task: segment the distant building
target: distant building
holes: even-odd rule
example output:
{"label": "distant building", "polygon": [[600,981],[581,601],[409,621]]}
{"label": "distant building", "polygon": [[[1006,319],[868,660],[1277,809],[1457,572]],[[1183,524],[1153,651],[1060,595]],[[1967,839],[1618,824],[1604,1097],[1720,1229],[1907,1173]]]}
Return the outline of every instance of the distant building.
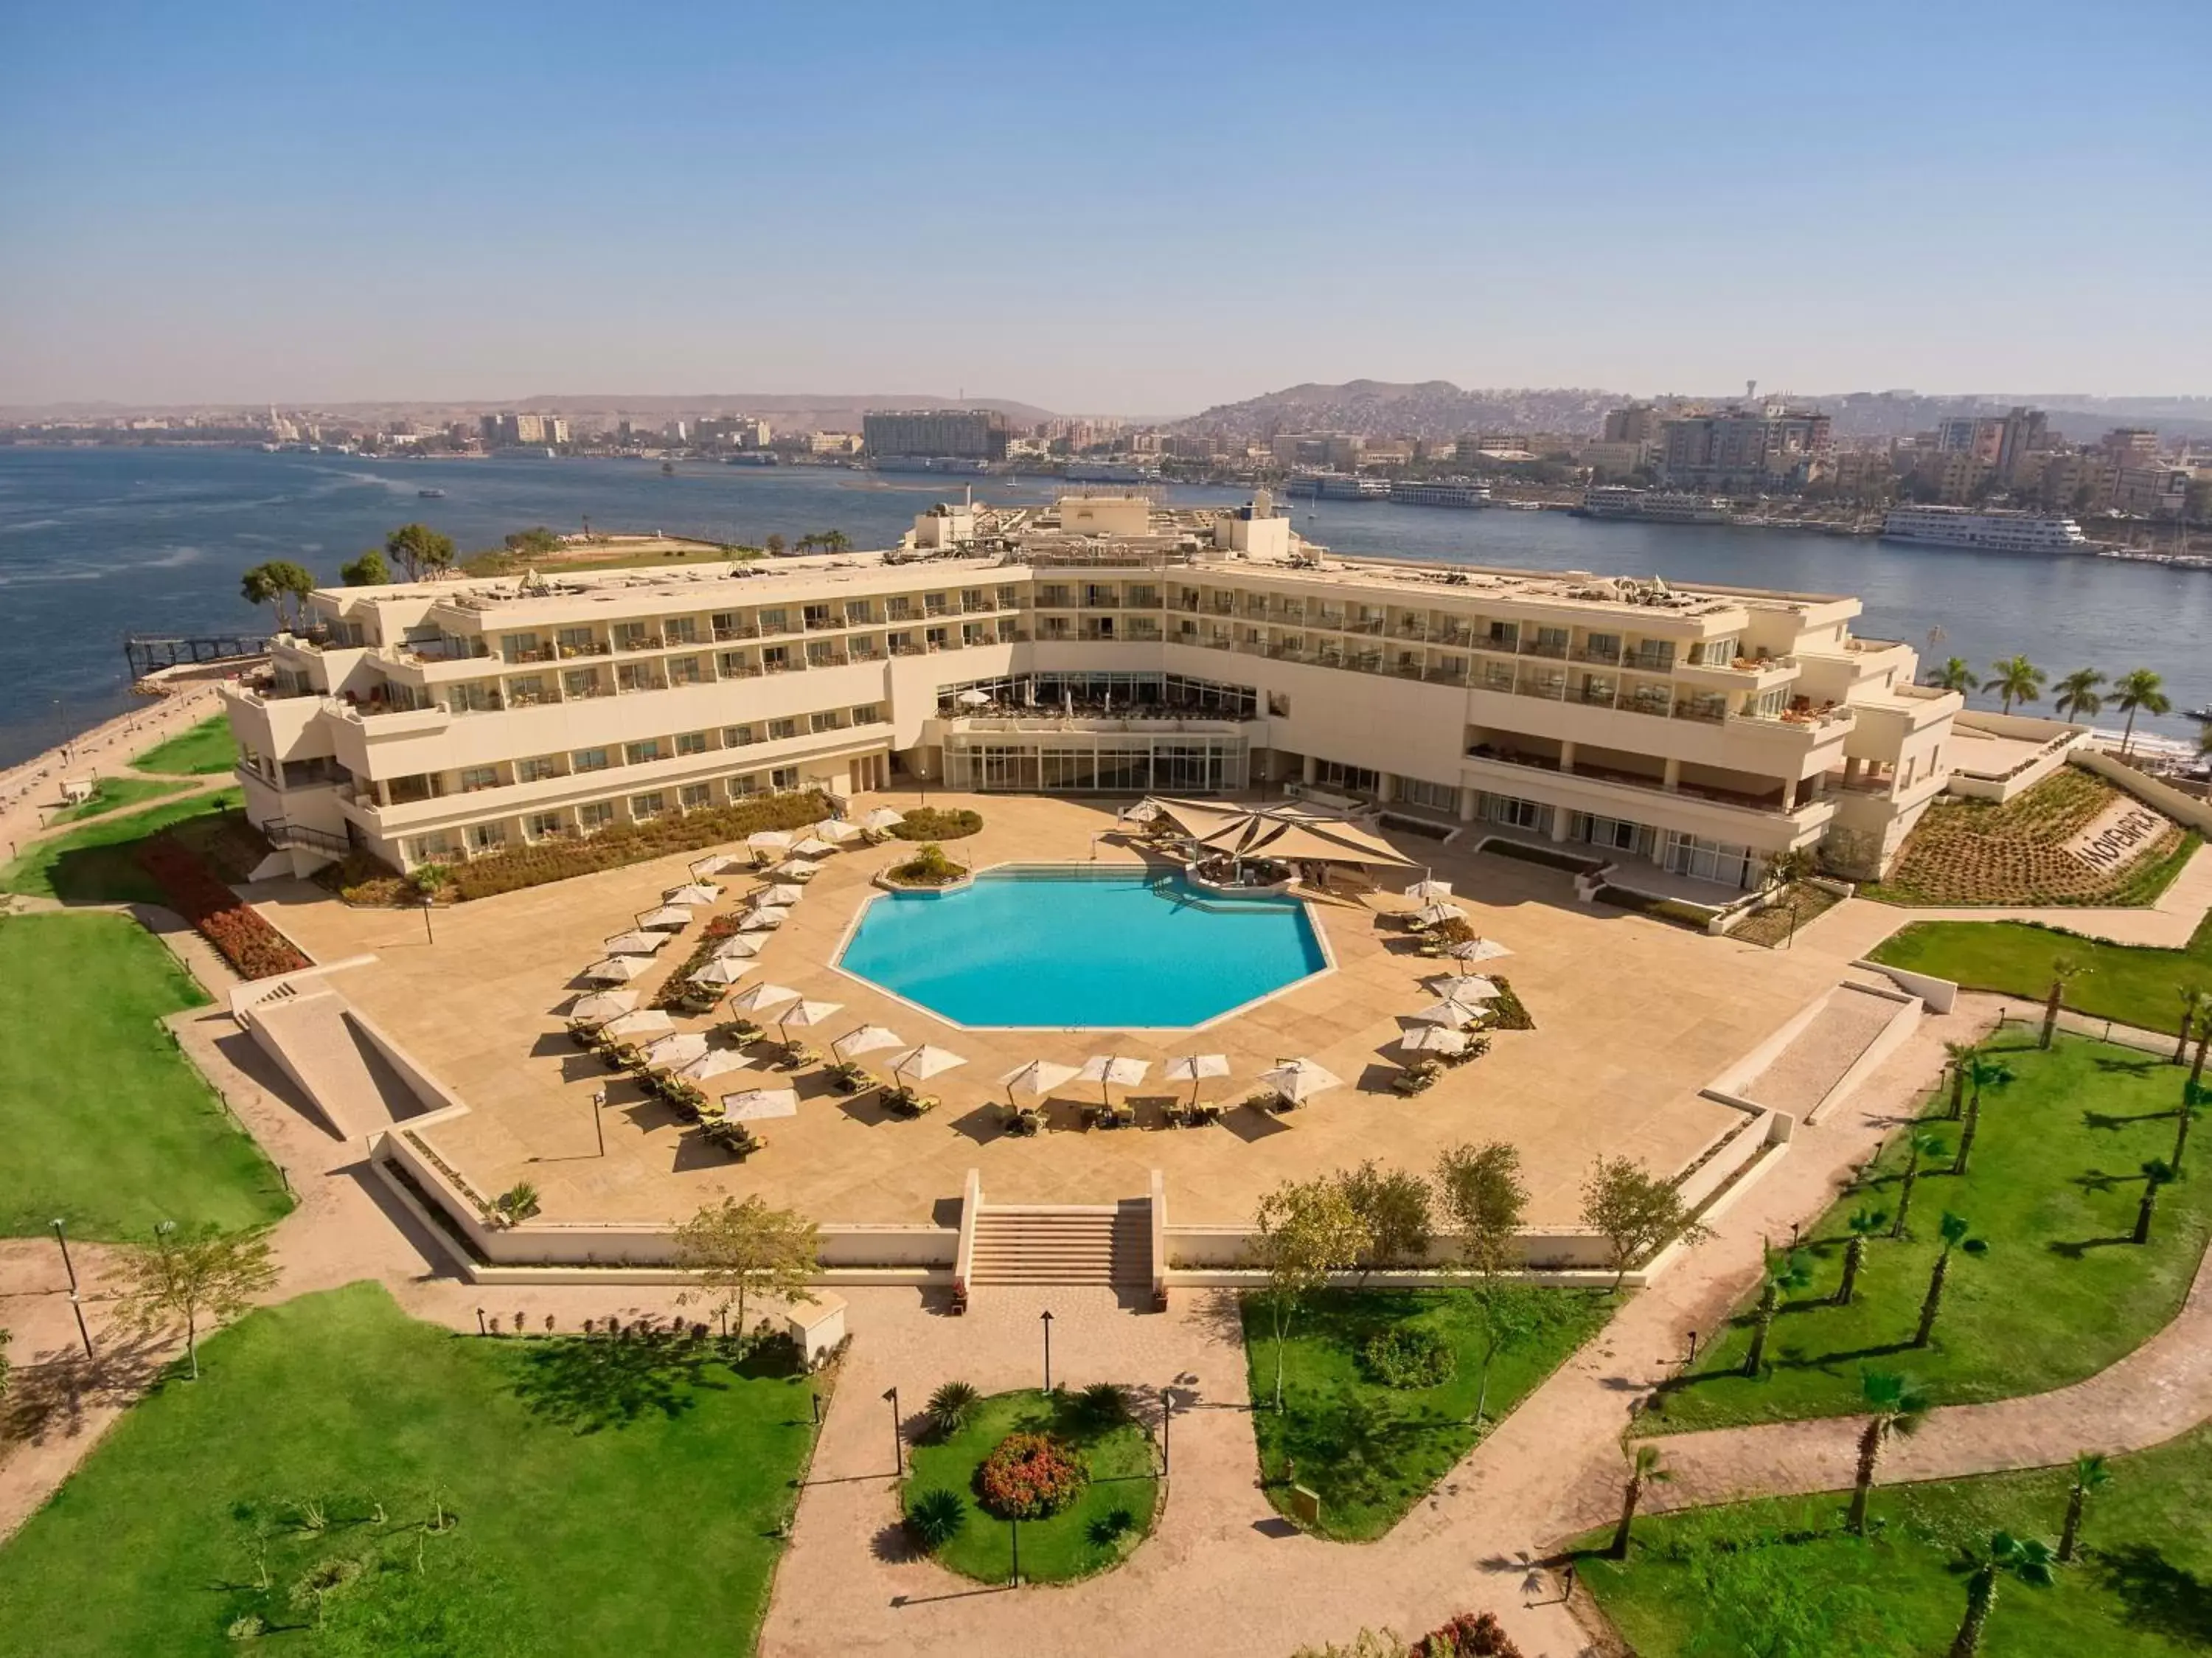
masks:
{"label": "distant building", "polygon": [[2103,454],[2094,451],[2070,451],[2051,454],[2042,469],[2039,497],[2048,506],[2068,511],[2097,511],[2110,507],[2118,470]]}
{"label": "distant building", "polygon": [[2100,442],[2100,449],[2114,466],[2127,466],[2156,461],[2160,453],[2157,432],[2150,429],[2119,428],[2110,432]]}
{"label": "distant building", "polygon": [[2128,465],[2118,467],[2113,482],[2112,505],[2116,511],[2136,516],[2172,520],[2183,517],[2192,473],[2187,467],[2160,462],[2140,466]]}
{"label": "distant building", "polygon": [[1639,442],[1657,444],[1662,438],[1666,417],[1657,406],[1650,403],[1633,403],[1606,414],[1601,440],[1607,443]]}
{"label": "distant building", "polygon": [[[1652,438],[1617,439],[1608,438],[1583,445],[1580,460],[1600,479],[1618,479],[1628,478],[1655,466],[1659,447]],[[1611,414],[1607,420],[1609,430],[1613,424]]]}
{"label": "distant building", "polygon": [[1948,506],[1962,506],[1976,503],[1987,496],[1996,473],[1993,461],[1969,449],[1948,450],[1940,448],[1923,457],[1913,473],[1923,491],[1937,503]]}
{"label": "distant building", "polygon": [[488,449],[523,446],[538,446],[567,441],[567,422],[556,417],[549,418],[562,434],[558,438],[548,436],[548,417],[526,412],[482,415],[478,427],[483,445]]}
{"label": "distant building", "polygon": [[991,410],[935,410],[928,411],[870,412],[864,416],[863,441],[866,453],[873,458],[905,457],[1003,460],[1006,455],[1008,436],[1004,415]]}
{"label": "distant building", "polygon": [[1735,405],[1708,413],[1672,417],[1662,422],[1662,474],[1669,487],[1721,491],[1771,491],[1801,487],[1825,468],[1832,446],[1831,417],[1814,410],[1773,405],[1758,408]]}

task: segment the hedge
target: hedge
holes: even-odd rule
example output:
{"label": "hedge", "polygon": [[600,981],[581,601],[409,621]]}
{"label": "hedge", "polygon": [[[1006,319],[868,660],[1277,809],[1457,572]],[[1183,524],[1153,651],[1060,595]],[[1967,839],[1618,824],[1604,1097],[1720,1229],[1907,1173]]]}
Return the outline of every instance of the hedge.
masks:
{"label": "hedge", "polygon": [[150,838],[138,848],[136,859],[160,887],[169,905],[208,940],[241,977],[251,981],[310,967],[311,961],[210,871],[195,851],[167,832]]}
{"label": "hedge", "polygon": [[963,838],[979,832],[983,822],[979,814],[966,808],[943,809],[933,808],[918,808],[904,812],[902,821],[889,831],[892,836],[911,842],[940,841]]}
{"label": "hedge", "polygon": [[453,867],[450,891],[459,902],[486,897],[672,855],[737,842],[763,830],[798,830],[831,816],[831,803],[817,790],[762,796],[725,807],[708,808],[635,824],[617,824],[583,839],[544,842],[475,857]]}

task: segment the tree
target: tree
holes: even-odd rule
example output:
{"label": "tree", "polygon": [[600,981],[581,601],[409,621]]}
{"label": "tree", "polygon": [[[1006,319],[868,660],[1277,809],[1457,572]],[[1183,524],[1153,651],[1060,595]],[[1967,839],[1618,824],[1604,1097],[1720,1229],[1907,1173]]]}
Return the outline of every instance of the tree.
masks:
{"label": "tree", "polygon": [[2114,702],[2127,716],[2121,753],[2124,758],[2131,747],[2133,728],[2139,711],[2159,716],[2171,712],[2172,702],[2162,688],[2162,677],[2153,670],[2140,667],[2131,670],[2114,685]]}
{"label": "tree", "polygon": [[339,573],[343,584],[349,587],[362,587],[388,584],[391,580],[390,569],[381,550],[372,548],[364,552],[359,558],[341,565]]}
{"label": "tree", "polygon": [[1768,1336],[1784,1291],[1803,1289],[1813,1281],[1813,1264],[1810,1256],[1802,1251],[1780,1251],[1770,1248],[1765,1251],[1761,1288],[1754,1314],[1753,1339],[1743,1364],[1743,1375],[1755,1379],[1761,1372]]}
{"label": "tree", "polygon": [[1294,1310],[1308,1296],[1325,1285],[1329,1271],[1352,1265],[1372,1242],[1358,1216],[1338,1184],[1324,1177],[1304,1182],[1285,1181],[1260,1200],[1255,1216],[1258,1260],[1267,1277],[1273,1321],[1276,1359],[1274,1409],[1282,1411],[1285,1343]]}
{"label": "tree", "polygon": [[971,1423],[982,1397],[974,1385],[956,1379],[940,1385],[931,1395],[925,1411],[932,1430],[941,1440],[954,1436]]}
{"label": "tree", "polygon": [[1847,1222],[1853,1236],[1847,1241],[1842,1275],[1835,1297],[1836,1304],[1844,1306],[1851,1304],[1863,1265],[1869,1239],[1887,1228],[1890,1217],[1887,1210],[1863,1208],[1853,1212]]}
{"label": "tree", "polygon": [[2008,1575],[2030,1586],[2046,1587],[2053,1581],[2051,1549],[2039,1540],[2017,1539],[2002,1530],[1992,1533],[1985,1548],[1967,1552],[1972,1569],[1968,1581],[1966,1612],[1949,1650],[1949,1658],[1972,1658],[1978,1654],[2000,1577]]}
{"label": "tree", "polygon": [[1625,1485],[1622,1512],[1608,1553],[1613,1559],[1620,1560],[1627,1557],[1632,1521],[1647,1484],[1668,1482],[1672,1477],[1663,1466],[1660,1448],[1649,1443],[1642,1443],[1627,1451],[1631,1470]]}
{"label": "tree", "polygon": [[1962,1175],[1966,1172],[1970,1153],[1977,1134],[1984,1086],[2002,1088],[2015,1080],[2015,1074],[2005,1063],[1977,1054],[1970,1064],[1969,1075],[1972,1085],[1958,1149],[1951,1171],[1955,1175]]}
{"label": "tree", "polygon": [[2191,1081],[2185,1083],[2182,1099],[2176,1113],[2177,1119],[2176,1137],[2172,1151],[2166,1161],[2179,1175],[2193,1120],[2212,1094],[2203,1084]]}
{"label": "tree", "polygon": [[1482,1349],[1474,1422],[1479,1431],[1486,1421],[1488,1382],[1496,1358],[1520,1346],[1536,1333],[1540,1324],[1531,1292],[1517,1283],[1486,1277],[1471,1289],[1482,1332]]}
{"label": "tree", "polygon": [[[1942,1247],[1933,1265],[1912,1345],[1923,1348],[1929,1343],[1939,1313],[1954,1248],[1961,1244],[1968,1244],[1969,1223],[1962,1217],[1946,1210],[1938,1224]],[[1969,1247],[1978,1249],[1983,1246],[1973,1242]]]}
{"label": "tree", "polygon": [[1882,1372],[1862,1372],[1862,1394],[1869,1408],[1867,1422],[1860,1435],[1855,1484],[1847,1521],[1849,1530],[1863,1536],[1869,1501],[1882,1451],[1892,1436],[1915,1434],[1924,1419],[1930,1403],[1923,1392],[1900,1374]]}
{"label": "tree", "polygon": [[1438,1157],[1436,1177],[1442,1208],[1464,1240],[1465,1255],[1486,1280],[1510,1262],[1514,1240],[1522,1222],[1528,1194],[1518,1178],[1518,1149],[1500,1140],[1478,1146],[1465,1143],[1444,1149]]}
{"label": "tree", "polygon": [[2081,1454],[2075,1458],[2057,1560],[2069,1564],[2075,1558],[2087,1497],[2109,1484],[2113,1477],[2102,1454]]}
{"label": "tree", "polygon": [[702,1207],[674,1234],[678,1264],[697,1275],[702,1288],[679,1295],[679,1305],[698,1298],[710,1299],[718,1314],[736,1309],[740,1348],[744,1341],[746,1302],[754,1295],[774,1295],[793,1302],[811,1302],[816,1299],[808,1285],[818,1268],[819,1240],[815,1222],[794,1211],[771,1208],[755,1194],[740,1202],[729,1197]]}
{"label": "tree", "polygon": [[151,1247],[126,1246],[118,1308],[120,1320],[140,1333],[166,1333],[181,1327],[186,1344],[191,1378],[198,1381],[197,1339],[201,1322],[234,1318],[276,1283],[278,1275],[266,1237],[258,1230],[226,1233],[212,1225],[185,1233],[171,1222],[158,1227]]}
{"label": "tree", "polygon": [[1969,1075],[1969,1067],[1980,1052],[1979,1044],[1970,1041],[1947,1041],[1944,1045],[1946,1055],[1950,1064],[1952,1079],[1948,1118],[1955,1121],[1962,1115],[1965,1091]]}
{"label": "tree", "polygon": [[1430,1193],[1426,1183],[1417,1175],[1401,1170],[1385,1170],[1371,1159],[1354,1169],[1336,1175],[1338,1186],[1367,1233],[1369,1242],[1364,1259],[1370,1268],[1407,1260],[1419,1261],[1426,1252],[1432,1234]]}
{"label": "tree", "polygon": [[2189,1039],[2197,1020],[2205,1006],[2208,994],[2202,986],[2191,983],[2177,986],[2177,994],[2183,1006],[2178,1028],[2177,1045],[2170,1063],[2178,1066],[2185,1062]]}
{"label": "tree", "polygon": [[2051,966],[2052,979],[2047,994],[2045,1012],[2039,1040],[2039,1048],[2048,1049],[2052,1044],[2065,986],[2075,978],[2091,970],[2086,964],[2071,956],[2061,955],[2054,959]]}
{"label": "tree", "polygon": [[1980,683],[1965,660],[1955,655],[1948,658],[1940,667],[1930,670],[1927,683],[1937,688],[1966,695],[1980,689]]}
{"label": "tree", "polygon": [[787,549],[785,539],[781,534],[771,533],[764,539],[763,545],[769,556],[781,557]]}
{"label": "tree", "polygon": [[280,631],[293,631],[300,606],[317,585],[312,573],[295,562],[275,559],[254,566],[241,573],[240,594],[249,603],[270,605]]}
{"label": "tree", "polygon": [[2097,670],[2084,668],[2069,674],[2057,683],[2053,705],[2062,718],[2079,722],[2096,716],[2102,710],[2104,698],[2099,688],[2106,683],[2106,676]]}
{"label": "tree", "polygon": [[388,535],[384,549],[386,558],[404,570],[409,582],[419,580],[425,572],[434,574],[452,566],[456,551],[453,539],[418,522],[403,526]]}
{"label": "tree", "polygon": [[562,537],[548,527],[539,526],[507,534],[503,544],[509,552],[524,556],[544,557],[561,552],[565,545]]}
{"label": "tree", "polygon": [[1583,1185],[1582,1217],[1584,1224],[1607,1239],[1616,1274],[1615,1291],[1621,1288],[1628,1268],[1666,1240],[1679,1235],[1686,1243],[1707,1236],[1672,1183],[1648,1173],[1641,1163],[1625,1158],[1597,1160]]}
{"label": "tree", "polygon": [[1810,877],[1818,872],[1818,857],[1810,847],[1796,847],[1771,853],[1766,860],[1763,872],[1763,884],[1769,888],[1786,887]]}
{"label": "tree", "polygon": [[2047,674],[2030,662],[2023,655],[1992,662],[1990,677],[1984,682],[1983,690],[1996,692],[2002,698],[2002,712],[2008,715],[2015,703],[2025,704],[2039,701],[2041,686],[2047,681]]}
{"label": "tree", "polygon": [[1899,1208],[1890,1232],[1893,1238],[1905,1237],[1913,1192],[1923,1162],[1939,1159],[1947,1154],[1949,1147],[1939,1133],[1917,1126],[1908,1133],[1906,1163],[1899,1176]]}
{"label": "tree", "polygon": [[2149,1242],[2158,1193],[2164,1186],[2173,1183],[2181,1178],[2180,1170],[2166,1161],[2154,1159],[2141,1164],[2145,1184],[2132,1234],[2132,1241],[2140,1246]]}
{"label": "tree", "polygon": [[12,1368],[7,1356],[7,1349],[11,1339],[11,1332],[0,1327],[0,1400],[6,1398],[10,1389],[12,1375]]}

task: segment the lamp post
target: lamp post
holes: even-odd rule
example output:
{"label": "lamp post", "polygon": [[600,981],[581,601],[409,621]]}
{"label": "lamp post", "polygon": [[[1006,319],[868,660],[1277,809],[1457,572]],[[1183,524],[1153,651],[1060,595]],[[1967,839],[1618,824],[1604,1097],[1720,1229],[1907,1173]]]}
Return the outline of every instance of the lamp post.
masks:
{"label": "lamp post", "polygon": [[1043,1391],[1048,1393],[1052,1391],[1050,1361],[1050,1332],[1054,1316],[1048,1308],[1041,1314],[1043,1333]]}
{"label": "lamp post", "polygon": [[420,902],[424,919],[426,936],[426,944],[434,944],[434,940],[432,918],[432,911],[434,905],[434,896],[427,892],[421,895]]}
{"label": "lamp post", "polygon": [[598,1155],[603,1159],[605,1154],[603,1122],[603,1109],[606,1100],[606,1090],[602,1088],[594,1091],[592,1097],[594,1125],[598,1143]]}
{"label": "lamp post", "polygon": [[897,1388],[894,1386],[886,1390],[882,1397],[890,1404],[893,1419],[895,1463],[895,1476],[903,1478],[903,1448],[902,1425],[902,1420],[899,1407]]}
{"label": "lamp post", "polygon": [[81,1297],[73,1287],[68,1296],[76,1323],[88,1361],[94,1361],[95,1357],[92,1341],[82,1310]]}
{"label": "lamp post", "polygon": [[72,1295],[76,1294],[79,1287],[66,1240],[64,1218],[56,1217],[50,1222],[60,1249]]}

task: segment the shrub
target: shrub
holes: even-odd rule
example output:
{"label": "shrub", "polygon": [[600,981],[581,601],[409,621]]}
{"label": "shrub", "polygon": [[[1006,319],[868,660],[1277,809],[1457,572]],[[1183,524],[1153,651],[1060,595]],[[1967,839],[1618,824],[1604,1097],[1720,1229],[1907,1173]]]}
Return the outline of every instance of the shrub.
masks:
{"label": "shrub", "polygon": [[1019,1432],[1008,1436],[986,1459],[976,1475],[982,1503],[1000,1518],[1041,1520],[1064,1510],[1079,1497],[1088,1484],[1088,1471],[1078,1454],[1064,1442],[1048,1433]]}
{"label": "shrub", "polygon": [[1486,1612],[1476,1614],[1461,1613],[1423,1639],[1420,1649],[1422,1658],[1522,1658],[1522,1651],[1492,1613]]}
{"label": "shrub", "polygon": [[926,1551],[934,1553],[953,1539],[964,1528],[968,1507],[957,1492],[940,1488],[921,1493],[911,1502],[907,1513],[907,1527],[916,1542]]}
{"label": "shrub", "polygon": [[1109,1381],[1101,1381],[1085,1387],[1075,1400],[1075,1413],[1084,1423],[1095,1429],[1103,1429],[1116,1426],[1127,1420],[1129,1414],[1128,1400],[1121,1387]]}
{"label": "shrub", "polygon": [[405,877],[369,853],[356,850],[334,863],[325,864],[309,878],[348,904],[366,906],[394,906],[410,896],[410,884]]}
{"label": "shrub", "polygon": [[963,877],[969,872],[949,858],[939,845],[933,841],[922,845],[913,858],[895,867],[890,873],[896,879],[919,885],[945,885]]}
{"label": "shrub", "polygon": [[966,1427],[973,1418],[981,1397],[977,1388],[963,1381],[952,1381],[938,1387],[928,1400],[926,1413],[931,1431],[940,1439],[950,1438]]}
{"label": "shrub", "polygon": [[1506,978],[1492,975],[1492,981],[1498,988],[1498,995],[1489,1003],[1493,1017],[1493,1029],[1525,1032],[1535,1028],[1534,1020]]}
{"label": "shrub", "polygon": [[213,946],[243,978],[258,980],[312,966],[308,959],[218,879],[191,849],[171,835],[160,833],[138,847],[136,859],[156,883],[169,904]]}
{"label": "shrub", "polygon": [[983,823],[979,813],[965,808],[949,809],[921,808],[905,812],[901,823],[888,832],[897,838],[915,842],[951,840],[967,838],[978,832]]}
{"label": "shrub", "polygon": [[1415,1389],[1438,1386],[1452,1378],[1456,1369],[1456,1351],[1443,1333],[1424,1325],[1407,1324],[1391,1326],[1368,1338],[1360,1348],[1360,1363],[1376,1381],[1395,1388]]}

